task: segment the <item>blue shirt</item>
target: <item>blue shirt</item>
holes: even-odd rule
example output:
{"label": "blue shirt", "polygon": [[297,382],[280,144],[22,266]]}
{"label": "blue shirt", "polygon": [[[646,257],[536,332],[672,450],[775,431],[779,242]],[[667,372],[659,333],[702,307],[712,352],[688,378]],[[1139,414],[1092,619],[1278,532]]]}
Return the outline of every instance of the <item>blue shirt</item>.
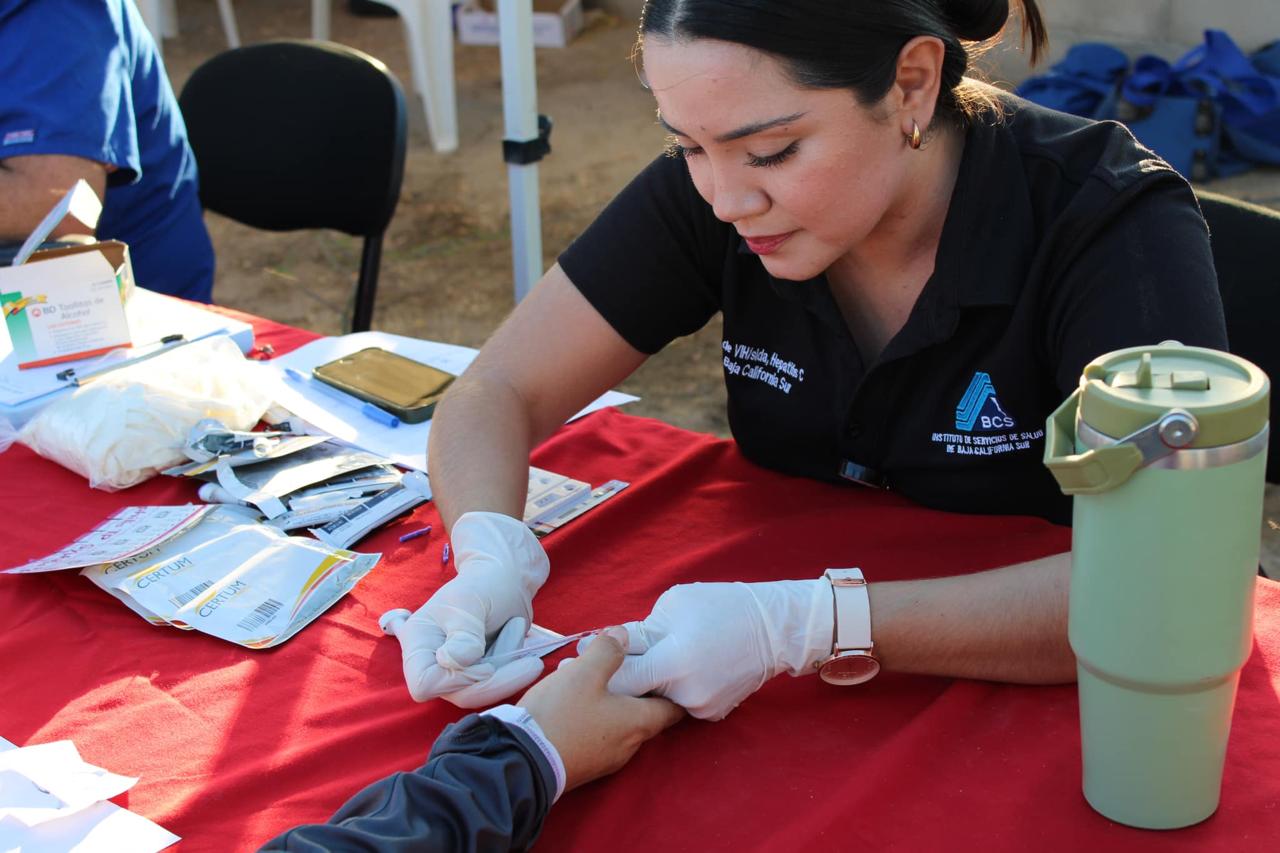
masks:
{"label": "blue shirt", "polygon": [[211,300],[214,265],[213,251],[199,202],[197,168],[180,111],[154,42],[132,0],[0,0],[0,160],[23,155],[69,155],[115,166],[109,175],[97,237],[125,241],[129,246],[136,282],[149,289],[206,302]]}

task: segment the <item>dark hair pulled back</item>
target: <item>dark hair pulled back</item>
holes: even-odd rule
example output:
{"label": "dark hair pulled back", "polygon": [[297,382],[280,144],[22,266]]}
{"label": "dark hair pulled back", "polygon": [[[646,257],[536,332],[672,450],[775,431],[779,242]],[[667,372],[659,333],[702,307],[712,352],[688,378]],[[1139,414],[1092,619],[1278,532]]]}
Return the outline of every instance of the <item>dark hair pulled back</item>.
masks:
{"label": "dark hair pulled back", "polygon": [[[895,81],[898,56],[905,43],[918,36],[937,36],[945,46],[938,115],[965,121],[980,101],[961,85],[970,61],[964,43],[982,42],[1001,33],[1010,16],[1010,0],[646,0],[641,19],[638,48],[647,35],[675,41],[709,39],[741,44],[776,56],[797,85],[814,88],[851,88],[864,106],[878,103]],[[1028,42],[1033,63],[1040,57],[1048,39],[1036,0],[1015,0],[1021,8],[1023,41]]]}

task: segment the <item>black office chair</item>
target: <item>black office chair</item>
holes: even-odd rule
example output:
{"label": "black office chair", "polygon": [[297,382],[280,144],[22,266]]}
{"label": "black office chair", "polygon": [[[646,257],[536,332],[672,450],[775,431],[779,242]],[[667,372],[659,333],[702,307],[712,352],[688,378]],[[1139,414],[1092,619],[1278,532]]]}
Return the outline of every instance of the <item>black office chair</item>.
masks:
{"label": "black office chair", "polygon": [[406,146],[406,109],[401,85],[381,62],[353,48],[326,42],[279,40],[229,50],[206,61],[188,79],[179,100],[200,172],[200,194],[203,207],[250,226],[272,231],[329,228],[365,238],[350,324],[351,331],[368,331],[372,320],[383,237],[399,198]]}
{"label": "black office chair", "polygon": [[1271,377],[1270,419],[1271,423],[1266,480],[1280,483],[1280,373],[1280,212],[1212,193],[1198,191],[1197,195],[1210,231],[1211,246],[1218,277],[1231,351],[1257,364]]}

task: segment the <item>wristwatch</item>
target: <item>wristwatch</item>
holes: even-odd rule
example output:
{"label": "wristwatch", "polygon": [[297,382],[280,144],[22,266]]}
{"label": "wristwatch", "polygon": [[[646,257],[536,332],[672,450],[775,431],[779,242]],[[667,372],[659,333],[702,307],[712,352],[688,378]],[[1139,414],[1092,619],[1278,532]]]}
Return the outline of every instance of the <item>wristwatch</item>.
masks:
{"label": "wristwatch", "polygon": [[817,663],[820,677],[828,683],[842,686],[860,684],[873,678],[880,671],[880,663],[873,655],[869,598],[865,580],[859,568],[827,569],[824,575],[832,584],[834,615],[833,647],[831,656]]}

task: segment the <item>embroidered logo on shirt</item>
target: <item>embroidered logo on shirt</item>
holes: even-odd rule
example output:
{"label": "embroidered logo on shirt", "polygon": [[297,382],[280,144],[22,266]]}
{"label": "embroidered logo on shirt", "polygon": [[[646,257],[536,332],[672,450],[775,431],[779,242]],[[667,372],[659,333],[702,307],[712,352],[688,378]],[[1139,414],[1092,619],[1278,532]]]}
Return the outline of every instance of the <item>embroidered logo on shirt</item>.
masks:
{"label": "embroidered logo on shirt", "polygon": [[805,376],[805,368],[799,366],[793,361],[785,359],[776,352],[747,344],[722,340],[722,362],[726,376],[738,376],[761,382],[788,395],[794,386],[803,383]]}
{"label": "embroidered logo on shirt", "polygon": [[1044,428],[1016,432],[1016,422],[1003,408],[997,399],[996,391],[988,373],[976,371],[955,411],[955,432],[933,432],[930,436],[932,443],[941,447],[947,455],[979,457],[990,457],[1021,451],[1032,451],[1033,443],[1043,441]]}
{"label": "embroidered logo on shirt", "polygon": [[984,372],[976,372],[960,402],[956,409],[956,429],[963,432],[979,431],[983,432],[1013,428],[1017,424],[1002,408],[996,396],[996,392],[989,375]]}
{"label": "embroidered logo on shirt", "polygon": [[5,133],[1,145],[6,146],[20,144],[29,144],[35,141],[35,129],[25,129],[21,130],[10,131]]}

